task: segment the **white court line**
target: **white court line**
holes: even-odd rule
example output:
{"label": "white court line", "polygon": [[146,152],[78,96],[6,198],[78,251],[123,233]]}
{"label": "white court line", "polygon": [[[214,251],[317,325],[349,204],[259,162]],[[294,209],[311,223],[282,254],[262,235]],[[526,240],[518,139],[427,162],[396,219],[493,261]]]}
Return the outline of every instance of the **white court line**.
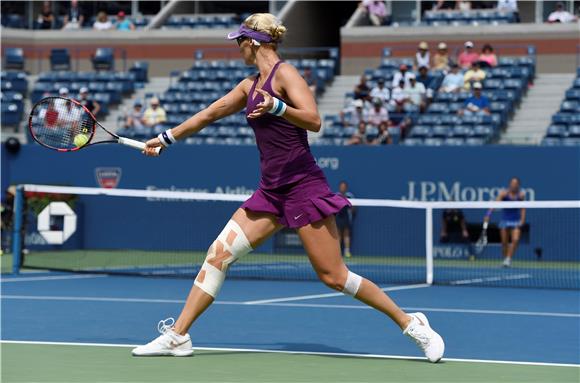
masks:
{"label": "white court line", "polygon": [[6,278],[0,278],[0,282],[6,283],[13,282],[23,282],[36,281],[59,280],[78,279],[97,278],[101,278],[106,277],[109,275],[99,274],[88,274],[84,275],[72,275],[52,276],[38,277]]}
{"label": "white court line", "polygon": [[451,281],[450,284],[453,285],[461,285],[481,283],[488,282],[494,282],[508,280],[513,280],[528,279],[533,277],[529,274],[516,274],[514,275],[487,277],[470,279],[462,280]]}
{"label": "white court line", "polygon": [[[274,350],[256,349],[234,348],[195,347],[194,347],[195,350],[258,353],[294,354],[324,356],[335,356],[382,359],[413,360],[425,360],[424,357],[397,355],[367,354],[347,353],[316,352],[310,351],[296,351]],[[454,362],[477,363],[502,364],[536,366],[561,367],[569,367],[580,368],[580,364],[573,364],[540,362],[509,361],[501,360],[471,359],[457,358],[443,358],[442,361],[447,362]],[[0,343],[11,344],[42,345],[73,346],[100,347],[133,348],[139,345],[119,344],[95,343],[61,342],[35,341],[0,340]]]}
{"label": "white court line", "polygon": [[[53,301],[99,302],[147,303],[183,304],[186,300],[159,299],[137,298],[94,297],[54,296],[38,296],[16,295],[0,295],[1,299]],[[562,317],[563,318],[580,318],[580,313],[531,312],[522,311],[504,310],[463,309],[459,308],[443,308],[421,307],[402,307],[402,309],[410,311],[443,312],[470,314],[505,315],[534,316]],[[253,304],[252,306],[267,306],[286,307],[309,308],[342,309],[372,309],[371,307],[362,305],[317,304],[301,303],[292,303],[278,302],[274,303]],[[213,304],[222,305],[227,305],[250,306],[244,302],[226,301],[217,301]]]}
{"label": "white court line", "polygon": [[[262,300],[247,301],[242,303],[249,305],[273,303],[293,301],[300,300],[315,299],[333,297],[344,296],[344,293],[340,292],[332,293],[310,295],[295,296],[289,297],[277,298]],[[432,286],[428,284],[416,284],[414,285],[396,286],[383,288],[380,290],[387,291],[392,291],[412,289],[423,288]]]}

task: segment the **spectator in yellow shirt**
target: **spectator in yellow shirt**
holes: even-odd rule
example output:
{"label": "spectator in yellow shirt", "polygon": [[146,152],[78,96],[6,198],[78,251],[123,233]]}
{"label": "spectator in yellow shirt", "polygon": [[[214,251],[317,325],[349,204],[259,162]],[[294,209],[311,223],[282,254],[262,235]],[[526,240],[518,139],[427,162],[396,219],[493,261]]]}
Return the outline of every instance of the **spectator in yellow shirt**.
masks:
{"label": "spectator in yellow shirt", "polygon": [[471,89],[472,83],[478,82],[482,82],[486,77],[486,72],[481,69],[479,62],[473,62],[471,68],[471,69],[466,72],[464,76],[464,88],[467,90]]}
{"label": "spectator in yellow shirt", "polygon": [[158,97],[152,97],[150,100],[150,105],[144,113],[143,120],[144,123],[147,127],[154,128],[158,125],[165,122],[167,118],[166,117],[166,113],[164,109],[160,105]]}

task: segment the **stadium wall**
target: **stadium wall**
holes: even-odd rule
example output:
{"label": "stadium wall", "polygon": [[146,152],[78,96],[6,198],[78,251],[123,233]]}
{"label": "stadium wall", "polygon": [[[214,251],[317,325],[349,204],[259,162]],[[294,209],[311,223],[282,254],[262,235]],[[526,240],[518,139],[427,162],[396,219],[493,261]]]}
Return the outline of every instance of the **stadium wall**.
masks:
{"label": "stadium wall", "polygon": [[[336,189],[341,180],[347,180],[355,196],[361,198],[383,198],[413,200],[489,200],[494,198],[513,176],[519,176],[528,200],[580,200],[580,147],[524,147],[492,146],[478,148],[434,147],[314,147],[313,151],[332,188]],[[34,145],[24,145],[17,155],[3,152],[2,171],[4,185],[27,183],[96,187],[105,182],[118,181],[117,187],[157,190],[176,190],[249,194],[256,188],[259,180],[258,149],[247,146],[176,146],[159,158],[143,158],[135,151],[112,146],[95,147],[75,153],[56,153]],[[76,207],[83,223],[83,231],[76,234],[71,243],[82,243],[85,248],[130,248],[138,244],[144,249],[205,250],[238,204],[208,203],[109,198],[106,203],[90,200],[100,197],[85,197]],[[421,210],[398,209],[360,208],[355,224],[353,249],[355,253],[373,255],[388,254],[418,256],[424,255],[424,216]],[[532,258],[536,247],[543,247],[546,259],[576,259],[580,253],[580,211],[538,210],[527,214],[531,229],[529,239],[523,242],[518,256]],[[116,228],[102,223],[114,218],[125,221],[126,232],[119,236]],[[466,210],[467,220],[472,223],[481,222],[484,210]],[[164,232],[155,225],[171,225],[175,239],[162,238]],[[489,257],[500,257],[499,246],[492,246],[485,254]],[[438,238],[441,212],[436,210],[434,234]],[[274,251],[276,244],[269,240],[260,251]],[[499,213],[495,213],[494,221],[499,221]],[[444,248],[435,248],[444,255]]]}

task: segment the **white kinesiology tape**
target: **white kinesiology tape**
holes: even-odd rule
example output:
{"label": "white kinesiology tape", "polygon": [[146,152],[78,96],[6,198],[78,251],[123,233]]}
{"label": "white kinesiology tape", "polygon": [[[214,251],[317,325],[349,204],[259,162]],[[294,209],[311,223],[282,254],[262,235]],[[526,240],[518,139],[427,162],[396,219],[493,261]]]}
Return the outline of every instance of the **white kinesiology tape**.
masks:
{"label": "white kinesiology tape", "polygon": [[362,277],[359,275],[354,273],[349,270],[348,273],[346,282],[342,291],[344,294],[349,295],[354,297],[357,293],[359,289],[362,282]]}
{"label": "white kinesiology tape", "polygon": [[230,220],[208,250],[207,256],[195,281],[195,285],[214,298],[217,296],[225,279],[226,272],[230,264],[234,263],[240,257],[252,251],[252,247],[240,226],[235,221]]}

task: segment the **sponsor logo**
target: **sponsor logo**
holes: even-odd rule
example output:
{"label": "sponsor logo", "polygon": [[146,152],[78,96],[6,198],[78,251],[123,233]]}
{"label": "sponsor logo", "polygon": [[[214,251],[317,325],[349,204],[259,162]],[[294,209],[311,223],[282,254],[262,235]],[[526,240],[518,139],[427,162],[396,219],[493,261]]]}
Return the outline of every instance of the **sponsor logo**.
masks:
{"label": "sponsor logo", "polygon": [[95,177],[97,182],[100,187],[105,188],[116,188],[120,181],[122,173],[122,169],[119,167],[99,167],[95,169]]}
{"label": "sponsor logo", "polygon": [[338,170],[340,166],[340,162],[338,157],[320,157],[315,159],[318,166],[322,169]]}
{"label": "sponsor logo", "polygon": [[[441,181],[408,181],[408,191],[407,195],[400,196],[402,200],[417,201],[484,201],[495,200],[499,194],[506,187],[497,186],[485,187],[481,186],[463,185],[459,180],[452,183],[448,183]],[[535,201],[535,190],[532,188],[521,188],[525,195],[525,199],[531,201]]]}
{"label": "sponsor logo", "polygon": [[[39,214],[37,220],[37,229],[40,234],[47,244],[56,245],[61,245],[75,233],[77,226],[77,217],[74,211],[65,202],[55,201],[46,206]],[[51,221],[57,216],[63,216],[63,222],[62,229],[54,228]]]}

